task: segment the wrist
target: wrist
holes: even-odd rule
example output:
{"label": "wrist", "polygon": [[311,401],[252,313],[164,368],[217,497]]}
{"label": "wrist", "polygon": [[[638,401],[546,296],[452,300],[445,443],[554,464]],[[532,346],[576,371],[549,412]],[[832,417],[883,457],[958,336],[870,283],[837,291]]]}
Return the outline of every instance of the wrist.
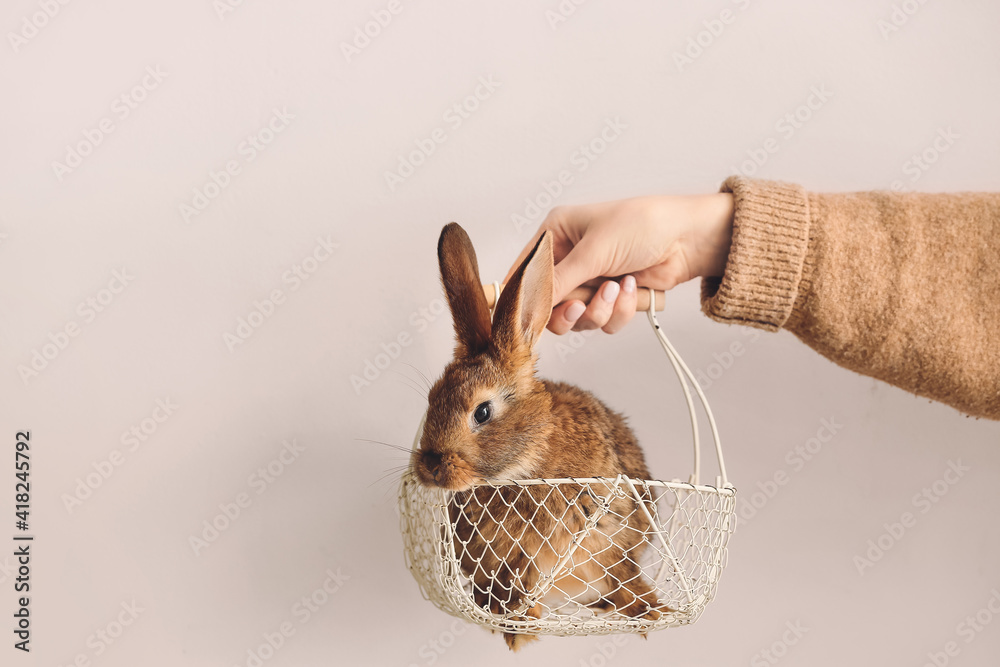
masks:
{"label": "wrist", "polygon": [[724,274],[731,246],[734,214],[734,201],[732,193],[715,193],[698,197],[693,221],[694,227],[691,239],[693,247],[691,255],[694,259],[692,269],[693,277],[718,277]]}

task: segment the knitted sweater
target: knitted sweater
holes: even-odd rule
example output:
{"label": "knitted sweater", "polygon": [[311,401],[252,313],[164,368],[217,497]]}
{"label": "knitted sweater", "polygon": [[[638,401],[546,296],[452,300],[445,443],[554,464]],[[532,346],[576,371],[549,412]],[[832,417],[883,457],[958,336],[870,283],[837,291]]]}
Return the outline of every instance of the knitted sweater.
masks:
{"label": "knitted sweater", "polygon": [[952,406],[973,416],[1000,419],[1000,194],[974,193],[939,194],[877,192],[816,194],[789,183],[730,177],[721,190],[733,193],[735,207],[732,246],[724,276],[702,281],[702,310],[713,319],[775,331],[783,327],[836,364]]}

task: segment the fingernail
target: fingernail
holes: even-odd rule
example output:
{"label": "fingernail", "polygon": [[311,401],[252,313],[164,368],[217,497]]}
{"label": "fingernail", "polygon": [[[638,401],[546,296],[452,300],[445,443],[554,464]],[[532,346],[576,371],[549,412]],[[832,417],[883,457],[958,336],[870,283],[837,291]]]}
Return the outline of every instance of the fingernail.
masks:
{"label": "fingernail", "polygon": [[623,288],[625,292],[630,293],[634,292],[636,288],[636,279],[630,275],[626,276],[623,282]]}
{"label": "fingernail", "polygon": [[580,302],[575,302],[567,308],[565,315],[566,319],[570,322],[574,322],[579,319],[585,310],[585,306]]}
{"label": "fingernail", "polygon": [[605,286],[602,291],[602,298],[608,303],[613,303],[616,299],[620,291],[620,287],[618,283],[610,280]]}

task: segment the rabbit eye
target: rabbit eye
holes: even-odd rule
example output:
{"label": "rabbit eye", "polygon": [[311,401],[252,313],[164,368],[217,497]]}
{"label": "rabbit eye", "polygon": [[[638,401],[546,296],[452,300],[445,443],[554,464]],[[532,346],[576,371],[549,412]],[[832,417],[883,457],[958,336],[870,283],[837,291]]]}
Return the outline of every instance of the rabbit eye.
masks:
{"label": "rabbit eye", "polygon": [[480,404],[476,409],[473,416],[477,424],[482,424],[489,420],[492,415],[492,407],[491,403],[487,401]]}

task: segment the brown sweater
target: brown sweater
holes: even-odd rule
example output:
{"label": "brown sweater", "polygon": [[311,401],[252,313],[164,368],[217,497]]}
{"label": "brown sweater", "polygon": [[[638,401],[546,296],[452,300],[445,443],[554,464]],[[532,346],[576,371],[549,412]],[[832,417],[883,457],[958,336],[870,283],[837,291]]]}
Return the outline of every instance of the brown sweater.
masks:
{"label": "brown sweater", "polygon": [[1000,420],[1000,194],[974,193],[939,194],[877,192],[816,194],[789,183],[730,177],[721,189],[734,195],[735,210],[732,247],[724,277],[702,280],[702,310],[713,319],[771,330],[787,329],[814,349],[839,365],[955,407],[971,415]]}

